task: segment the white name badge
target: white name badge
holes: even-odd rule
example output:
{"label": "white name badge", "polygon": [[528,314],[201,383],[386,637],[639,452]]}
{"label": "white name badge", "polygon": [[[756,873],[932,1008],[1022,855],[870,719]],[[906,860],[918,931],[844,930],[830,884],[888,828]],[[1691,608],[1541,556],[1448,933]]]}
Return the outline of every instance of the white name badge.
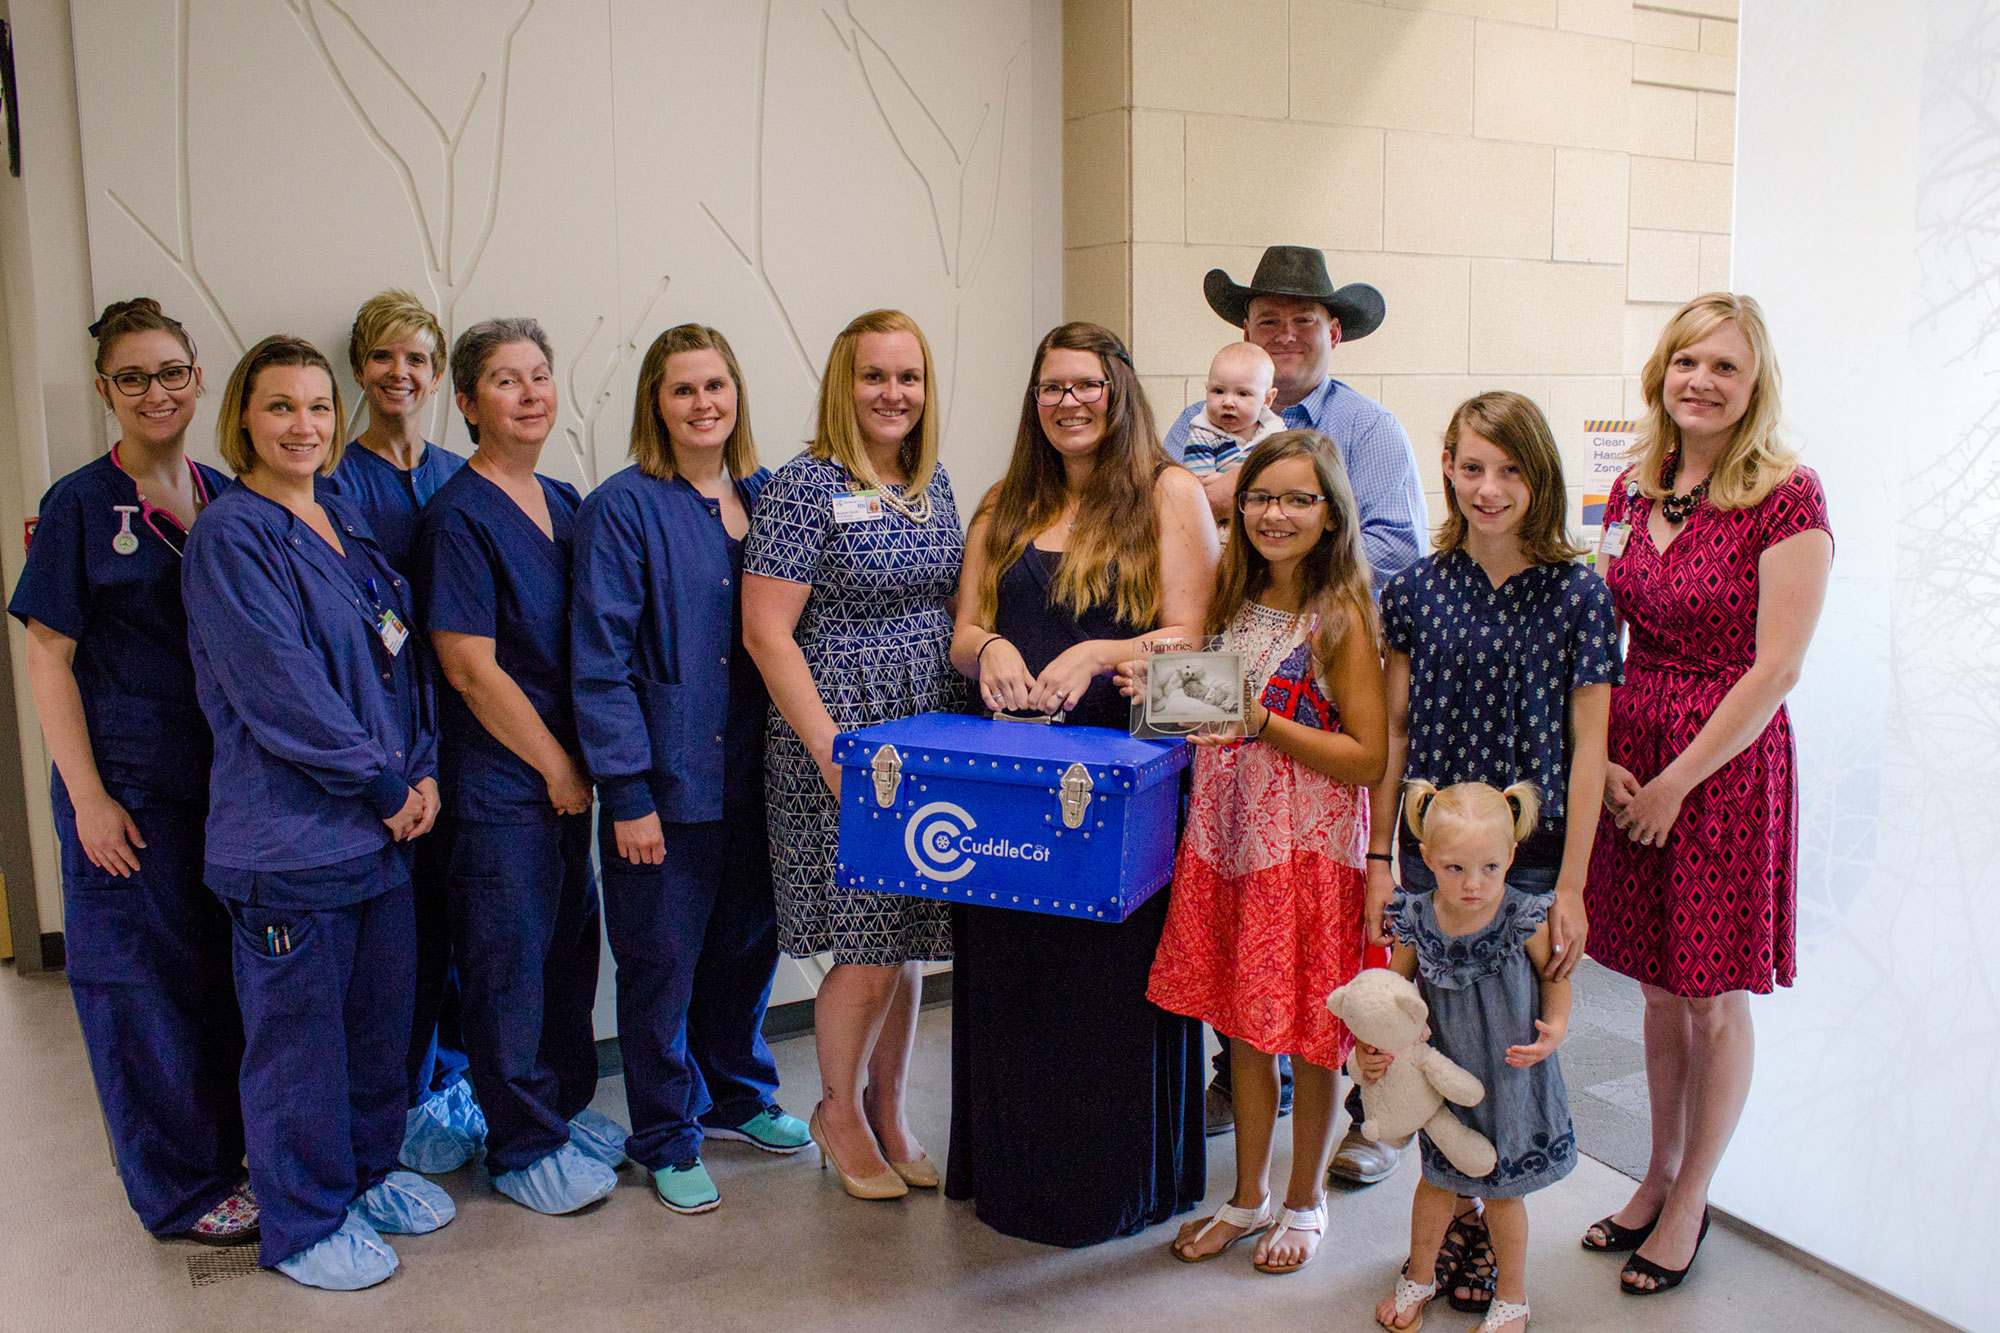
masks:
{"label": "white name badge", "polygon": [[835,495],[832,501],[834,519],[837,524],[844,525],[860,522],[878,521],[885,517],[880,492],[876,490],[867,490],[844,495]]}
{"label": "white name badge", "polygon": [[392,608],[383,608],[378,613],[375,624],[377,632],[389,654],[393,657],[398,654],[408,637],[409,631],[397,613]]}
{"label": "white name badge", "polygon": [[1620,522],[1605,525],[1602,532],[1599,549],[1603,559],[1614,559],[1621,555],[1627,544],[1631,531],[1630,524]]}

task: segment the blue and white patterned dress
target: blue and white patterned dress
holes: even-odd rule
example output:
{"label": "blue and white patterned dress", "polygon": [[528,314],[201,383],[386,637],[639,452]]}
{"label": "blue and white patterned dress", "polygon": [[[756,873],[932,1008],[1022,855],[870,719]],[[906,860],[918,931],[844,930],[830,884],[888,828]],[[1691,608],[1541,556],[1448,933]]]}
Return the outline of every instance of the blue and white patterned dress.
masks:
{"label": "blue and white patterned dress", "polygon": [[[1611,596],[1601,577],[1583,566],[1567,562],[1532,566],[1494,588],[1482,567],[1461,549],[1423,558],[1389,580],[1380,597],[1385,642],[1410,658],[1408,753],[1404,775],[1443,787],[1475,780],[1503,788],[1521,779],[1536,783],[1542,803],[1538,828],[1519,848],[1514,866],[1520,870],[1559,866],[1564,847],[1570,747],[1568,706],[1571,694],[1584,686],[1618,681],[1620,669]],[[1405,828],[1401,833],[1405,864],[1418,859],[1414,840]]]}
{"label": "blue and white patterned dress", "polygon": [[1553,895],[1524,893],[1510,885],[1490,922],[1463,936],[1446,935],[1438,925],[1432,893],[1397,894],[1387,913],[1388,930],[1417,954],[1417,985],[1430,1009],[1431,1045],[1484,1083],[1485,1097],[1474,1107],[1447,1106],[1460,1121],[1491,1139],[1499,1157],[1493,1173],[1472,1179],[1459,1173],[1425,1135],[1420,1135],[1423,1175],[1428,1184],[1470,1197],[1512,1199],[1545,1187],[1568,1175],[1576,1163],[1576,1144],[1558,1052],[1523,1070],[1505,1063],[1508,1046],[1532,1044],[1539,1036],[1533,1022],[1542,1015],[1539,973],[1524,946],[1547,916]]}
{"label": "blue and white patterned dress", "polygon": [[[931,711],[957,711],[963,703],[963,680],[948,658],[953,625],[945,605],[956,589],[965,547],[950,482],[940,465],[928,485],[929,521],[921,527],[885,505],[881,519],[843,524],[834,519],[833,500],[857,488],[839,464],[802,453],[776,471],[758,500],[744,554],[744,573],[810,585],[811,591],[794,633],[835,727],[844,731]],[[773,705],[766,754],[767,799],[780,946],[795,957],[831,951],[838,963],[886,965],[951,957],[949,914],[944,903],[842,887],[833,882],[839,810],[807,748]]]}

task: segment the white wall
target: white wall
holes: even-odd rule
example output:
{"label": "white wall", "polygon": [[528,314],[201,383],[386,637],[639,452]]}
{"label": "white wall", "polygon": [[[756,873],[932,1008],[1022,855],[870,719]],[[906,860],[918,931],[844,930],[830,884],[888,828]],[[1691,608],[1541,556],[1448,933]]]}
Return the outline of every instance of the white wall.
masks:
{"label": "white wall", "polygon": [[1837,546],[1831,602],[1792,704],[1800,744],[1802,848],[1799,985],[1758,1005],[1759,1070],[1744,1124],[1716,1186],[1719,1204],[1940,1316],[1972,1328],[2000,1328],[1988,1289],[1990,1190],[2000,1178],[2000,963],[2000,711],[2000,433],[1994,368],[2000,342],[2000,241],[1986,203],[2000,188],[2000,2],[1985,0],[1743,0],[1734,267],[1738,287],[1764,301],[1784,369],[1786,412],[1827,486]]}
{"label": "white wall", "polygon": [[[711,5],[678,0],[181,0],[138,7],[115,0],[71,0],[89,291],[57,317],[79,330],[107,300],[150,293],[189,325],[216,388],[244,347],[271,331],[308,336],[340,363],[354,306],[381,287],[406,286],[439,309],[450,333],[492,314],[534,314],[555,342],[564,403],[543,469],[586,488],[624,465],[634,380],[645,346],[666,326],[695,319],[725,330],[742,359],[764,462],[781,464],[807,435],[819,369],[833,336],[852,315],[883,304],[909,310],[932,340],[946,425],[943,454],[966,512],[1003,469],[1033,341],[1060,318],[1060,0],[986,0],[940,7],[921,0],[789,0]],[[105,447],[101,423],[48,434],[46,466],[26,497]],[[440,395],[432,438],[464,452],[466,435]],[[216,462],[209,408],[189,436],[196,454]],[[787,969],[778,999],[808,994],[808,974]],[[84,262],[84,245],[59,239],[54,262]]]}

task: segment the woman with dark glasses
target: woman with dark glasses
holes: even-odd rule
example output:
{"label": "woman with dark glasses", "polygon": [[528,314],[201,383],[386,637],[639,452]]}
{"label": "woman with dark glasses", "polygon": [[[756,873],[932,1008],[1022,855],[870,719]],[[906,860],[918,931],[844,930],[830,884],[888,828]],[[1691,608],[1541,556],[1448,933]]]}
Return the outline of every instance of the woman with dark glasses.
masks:
{"label": "woman with dark glasses", "polygon": [[151,1233],[215,1244],[242,1244],[258,1235],[258,1208],[248,1188],[236,1081],[244,1040],[231,976],[229,915],[203,884],[203,836],[212,739],[196,699],[181,589],[181,566],[187,528],[227,478],[187,458],[183,445],[203,385],[191,337],[150,298],[110,304],[97,324],[96,389],[116,419],[120,436],[110,452],[59,480],[44,497],[28,557],[9,608],[26,626],[29,682],[54,766],[50,797],[60,844],[68,977],[127,1199]]}

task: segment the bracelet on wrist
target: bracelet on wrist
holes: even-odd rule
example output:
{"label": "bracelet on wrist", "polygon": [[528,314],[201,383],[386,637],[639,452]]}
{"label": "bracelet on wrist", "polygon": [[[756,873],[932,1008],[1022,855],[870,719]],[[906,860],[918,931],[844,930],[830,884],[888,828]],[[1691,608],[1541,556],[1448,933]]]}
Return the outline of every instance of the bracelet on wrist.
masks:
{"label": "bracelet on wrist", "polygon": [[995,643],[1002,640],[1003,636],[993,632],[987,640],[983,642],[975,657],[975,670],[979,669],[983,660],[983,653]]}
{"label": "bracelet on wrist", "polygon": [[1393,864],[1393,854],[1385,853],[1376,853],[1371,851],[1366,854],[1366,859],[1370,861],[1378,861],[1388,864]]}

